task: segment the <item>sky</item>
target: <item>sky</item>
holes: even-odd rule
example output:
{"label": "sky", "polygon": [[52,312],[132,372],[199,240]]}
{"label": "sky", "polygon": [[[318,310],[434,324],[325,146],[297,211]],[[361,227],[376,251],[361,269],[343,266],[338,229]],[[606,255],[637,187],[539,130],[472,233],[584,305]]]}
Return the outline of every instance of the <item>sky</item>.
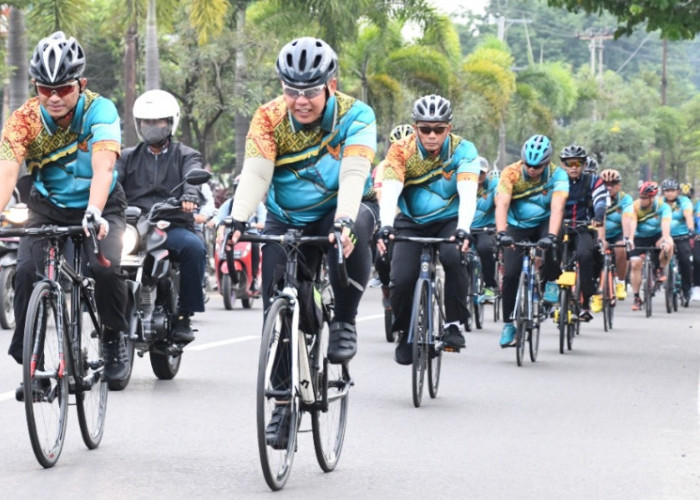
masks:
{"label": "sky", "polygon": [[443,12],[447,14],[464,10],[471,10],[477,13],[482,13],[489,0],[427,0],[433,5]]}

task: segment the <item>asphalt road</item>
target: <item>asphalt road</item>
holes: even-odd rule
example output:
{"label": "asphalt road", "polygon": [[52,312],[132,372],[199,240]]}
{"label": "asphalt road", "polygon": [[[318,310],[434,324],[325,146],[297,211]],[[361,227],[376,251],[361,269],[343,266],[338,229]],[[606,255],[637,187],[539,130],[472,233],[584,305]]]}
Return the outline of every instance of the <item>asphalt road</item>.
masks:
{"label": "asphalt road", "polygon": [[[425,392],[422,408],[412,407],[410,369],[393,362],[393,346],[385,342],[379,290],[367,290],[359,316],[360,351],[350,367],[354,380],[345,445],[337,470],[325,475],[316,464],[310,433],[302,434],[291,477],[285,489],[275,496],[289,498],[400,498],[553,499],[700,499],[700,319],[700,302],[669,316],[658,299],[652,319],[629,310],[630,300],[619,304],[614,332],[603,333],[601,316],[585,325],[571,352],[561,356],[554,324],[543,326],[539,360],[517,368],[514,350],[498,347],[500,325],[493,324],[488,307],[486,329],[467,335],[468,348],[460,354],[445,354],[439,396],[432,401]],[[179,375],[172,381],[157,381],[147,359],[137,359],[132,380],[125,392],[110,393],[105,434],[100,448],[89,452],[82,443],[75,412],[71,407],[67,440],[57,466],[44,471],[32,455],[22,405],[14,401],[14,390],[21,377],[20,368],[7,356],[0,363],[0,498],[144,498],[153,499],[208,498],[256,498],[272,496],[261,475],[257,452],[255,412],[256,369],[262,316],[259,301],[249,310],[224,311],[220,297],[212,296],[206,313],[196,317],[197,340],[186,350]],[[0,330],[0,349],[6,353],[11,333]]]}

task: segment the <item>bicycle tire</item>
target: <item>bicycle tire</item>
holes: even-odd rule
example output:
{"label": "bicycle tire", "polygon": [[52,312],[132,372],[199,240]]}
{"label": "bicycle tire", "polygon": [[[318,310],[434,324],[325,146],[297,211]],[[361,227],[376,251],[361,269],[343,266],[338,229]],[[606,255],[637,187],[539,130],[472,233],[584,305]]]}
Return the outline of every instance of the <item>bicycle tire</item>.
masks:
{"label": "bicycle tire", "polygon": [[644,279],[644,299],[645,311],[646,317],[651,317],[652,313],[652,301],[654,282],[653,284],[654,279],[651,258],[647,255],[645,259],[644,270],[645,268]]}
{"label": "bicycle tire", "polygon": [[[264,322],[259,356],[256,405],[258,447],[261,466],[266,483],[274,491],[282,489],[289,478],[296,448],[297,434],[301,413],[299,396],[292,394],[292,370],[299,368],[291,366],[290,340],[292,333],[292,306],[287,298],[279,297],[272,303]],[[278,449],[266,442],[266,430],[278,401],[284,401],[290,406],[288,432],[282,439],[287,441],[285,447]]]}
{"label": "bicycle tire", "polygon": [[[85,309],[78,318],[79,324],[80,340],[78,356],[72,356],[74,367],[73,371],[75,382],[76,403],[81,434],[85,444],[90,450],[98,447],[103,437],[108,395],[108,384],[103,375],[104,365],[103,358],[99,316],[96,316],[98,324],[93,323],[89,313]],[[94,297],[90,300],[94,306]],[[97,315],[96,308],[93,312]]]}
{"label": "bicycle tire", "polygon": [[427,333],[428,327],[428,292],[428,283],[424,280],[419,280],[414,295],[413,305],[409,330],[409,336],[412,340],[412,396],[414,407],[420,407],[422,398],[426,369],[427,369],[428,343]]}
{"label": "bicycle tire", "polygon": [[612,328],[612,311],[613,297],[615,285],[615,281],[609,266],[607,264],[604,268],[603,277],[603,283],[601,288],[603,305],[603,313],[604,331],[607,332]]}
{"label": "bicycle tire", "polygon": [[14,280],[16,265],[3,266],[0,270],[0,328],[11,330],[15,329],[14,300]]}
{"label": "bicycle tire", "polygon": [[568,287],[562,286],[560,290],[559,299],[558,325],[559,333],[559,348],[560,354],[564,354],[566,341],[569,318],[568,308],[570,291]]}
{"label": "bicycle tire", "polygon": [[673,269],[673,263],[671,262],[668,266],[666,274],[666,281],[664,284],[664,294],[666,310],[668,314],[672,313],[674,309],[673,305],[675,290],[675,275]]}
{"label": "bicycle tire", "polygon": [[386,341],[390,343],[394,343],[396,339],[396,332],[392,331],[394,319],[392,309],[391,307],[384,307],[384,323],[385,335]]}
{"label": "bicycle tire", "polygon": [[529,338],[529,353],[531,362],[536,362],[538,354],[539,349],[540,331],[540,323],[538,319],[533,327],[530,331]]}
{"label": "bicycle tire", "polygon": [[441,343],[442,334],[444,327],[444,321],[442,313],[442,289],[442,282],[437,279],[432,302],[432,316],[433,320],[432,327],[432,342],[429,347],[428,378],[429,395],[433,399],[437,397],[439,388],[441,369],[441,365],[443,350],[435,346]]}
{"label": "bicycle tire", "polygon": [[473,297],[474,293],[474,284],[470,276],[471,272],[471,264],[468,268],[466,284],[467,286],[466,295],[466,302],[467,316],[464,325],[465,331],[469,332],[473,331],[475,323],[475,307]]}
{"label": "bicycle tire", "polygon": [[527,338],[527,332],[528,320],[527,316],[528,310],[527,308],[528,296],[526,277],[522,272],[520,280],[520,295],[519,299],[516,299],[517,306],[516,333],[516,361],[518,366],[522,366],[525,354],[525,346]]}
{"label": "bicycle tire", "polygon": [[[317,409],[312,412],[312,432],[315,452],[319,465],[324,472],[330,472],[335,469],[341,454],[347,423],[347,416],[349,400],[349,390],[352,383],[346,368],[341,364],[330,364],[325,356],[327,344],[320,347],[320,352],[324,354],[322,360],[322,370],[317,375],[315,384],[317,401],[326,401],[328,406],[321,410]],[[320,287],[323,302],[325,306],[324,322],[325,334],[323,338],[327,340],[329,335],[328,327],[330,320],[333,316],[334,300],[332,289],[329,282],[325,281]]]}
{"label": "bicycle tire", "polygon": [[474,322],[476,329],[483,329],[484,323],[484,304],[480,300],[484,293],[484,284],[481,276],[480,265],[479,269],[475,270],[473,280],[473,293],[472,297],[474,312]]}
{"label": "bicycle tire", "polygon": [[[25,325],[23,355],[23,377],[24,403],[28,430],[34,455],[44,468],[54,467],[60,456],[66,435],[69,393],[68,374],[65,370],[65,356],[70,357],[69,348],[65,333],[61,328],[57,299],[51,283],[44,281],[36,284],[30,297]],[[34,383],[43,385],[41,392],[33,390]],[[49,382],[34,382],[41,380]]]}

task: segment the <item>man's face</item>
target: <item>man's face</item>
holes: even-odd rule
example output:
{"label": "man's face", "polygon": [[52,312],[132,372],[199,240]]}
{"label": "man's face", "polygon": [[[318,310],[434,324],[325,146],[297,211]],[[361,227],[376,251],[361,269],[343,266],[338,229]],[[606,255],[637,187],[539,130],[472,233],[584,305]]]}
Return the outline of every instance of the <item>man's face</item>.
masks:
{"label": "man's face", "polygon": [[576,158],[569,159],[563,160],[563,164],[568,174],[569,178],[574,180],[578,179],[581,175],[584,165],[584,160]]}
{"label": "man's face", "polygon": [[679,190],[671,189],[673,190],[665,190],[663,193],[666,200],[671,202],[676,200],[678,196],[679,192]]}
{"label": "man's face", "polygon": [[285,85],[283,82],[284,100],[293,117],[300,123],[305,125],[313,123],[322,116],[328,98],[333,95],[337,87],[337,79],[333,78],[325,84],[303,89]]}
{"label": "man's face", "polygon": [[75,107],[80,96],[80,89],[84,88],[87,80],[84,77],[79,80],[73,80],[55,85],[49,85],[34,81],[35,87],[41,104],[53,119],[59,119],[64,117]]}
{"label": "man's face", "polygon": [[651,206],[653,201],[653,197],[644,196],[640,196],[640,206],[645,209],[650,207]]}
{"label": "man's face", "polygon": [[451,130],[451,124],[444,122],[416,122],[414,127],[417,132],[420,141],[423,146],[428,152],[433,153],[439,152]]}
{"label": "man's face", "polygon": [[616,196],[619,192],[621,188],[621,183],[619,182],[614,182],[612,183],[605,183],[609,193],[612,197]]}

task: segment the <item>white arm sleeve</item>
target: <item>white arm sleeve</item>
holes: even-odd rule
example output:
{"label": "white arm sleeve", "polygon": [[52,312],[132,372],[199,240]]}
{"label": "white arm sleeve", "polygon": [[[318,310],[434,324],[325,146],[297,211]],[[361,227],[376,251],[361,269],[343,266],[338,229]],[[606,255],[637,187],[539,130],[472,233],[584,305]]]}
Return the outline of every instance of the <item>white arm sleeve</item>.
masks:
{"label": "white arm sleeve", "polygon": [[398,200],[403,190],[404,184],[398,180],[384,180],[382,187],[382,196],[380,204],[380,220],[382,226],[393,226],[396,213]]}
{"label": "white arm sleeve", "polygon": [[476,201],[478,186],[478,182],[474,181],[457,181],[457,187],[459,198],[458,221],[457,228],[462,229],[469,233],[476,209]]}
{"label": "white arm sleeve", "polygon": [[371,165],[369,160],[360,156],[343,157],[340,165],[339,184],[336,213],[335,218],[346,216],[355,221],[365,189],[365,185],[370,171]]}
{"label": "white arm sleeve", "polygon": [[231,214],[234,220],[247,222],[251,216],[255,211],[266,192],[271,182],[274,171],[274,162],[269,159],[257,158],[247,158],[244,163],[239,184],[235,194]]}

